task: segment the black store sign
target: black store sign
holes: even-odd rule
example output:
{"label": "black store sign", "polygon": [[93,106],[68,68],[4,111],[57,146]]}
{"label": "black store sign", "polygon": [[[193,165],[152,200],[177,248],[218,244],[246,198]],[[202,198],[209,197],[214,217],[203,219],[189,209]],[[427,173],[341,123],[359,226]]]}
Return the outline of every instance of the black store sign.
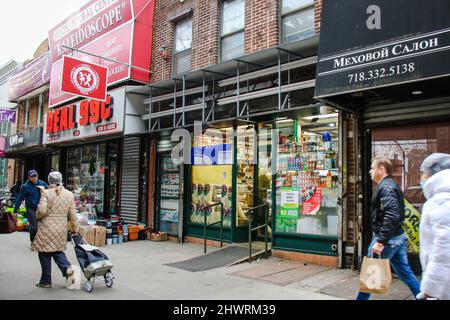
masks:
{"label": "black store sign", "polygon": [[43,127],[38,127],[30,130],[25,131],[22,133],[6,137],[5,152],[9,152],[21,149],[26,147],[37,146],[42,143],[42,139]]}
{"label": "black store sign", "polygon": [[323,7],[316,90],[315,97],[320,98],[378,87],[450,75],[450,0],[444,0],[324,0]]}

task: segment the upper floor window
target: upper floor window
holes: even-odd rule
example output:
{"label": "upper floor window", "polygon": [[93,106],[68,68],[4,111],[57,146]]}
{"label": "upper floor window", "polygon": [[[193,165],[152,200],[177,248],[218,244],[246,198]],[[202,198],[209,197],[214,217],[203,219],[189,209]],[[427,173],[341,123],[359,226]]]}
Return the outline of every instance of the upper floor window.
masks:
{"label": "upper floor window", "polygon": [[221,61],[226,61],[244,55],[244,39],[245,17],[245,0],[233,0],[224,2],[221,9],[221,15],[222,19],[221,24]]}
{"label": "upper floor window", "polygon": [[282,43],[288,43],[308,38],[314,36],[315,32],[314,2],[315,0],[282,0]]}
{"label": "upper floor window", "polygon": [[175,31],[174,70],[174,75],[186,72],[191,70],[191,59],[192,37],[192,19],[188,19],[180,22],[176,24]]}

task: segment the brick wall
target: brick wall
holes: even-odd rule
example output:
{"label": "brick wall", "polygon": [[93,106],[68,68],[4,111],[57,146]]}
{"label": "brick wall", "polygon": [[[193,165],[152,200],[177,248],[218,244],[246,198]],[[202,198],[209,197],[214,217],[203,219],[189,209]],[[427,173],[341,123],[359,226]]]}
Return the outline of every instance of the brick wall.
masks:
{"label": "brick wall", "polygon": [[315,30],[316,34],[320,34],[321,21],[322,5],[322,1],[324,0],[315,0]]}
{"label": "brick wall", "polygon": [[193,70],[217,63],[219,51],[219,47],[220,19],[220,6],[219,1],[209,1],[197,0],[196,10],[194,10],[193,21],[193,37],[192,60],[192,68]]}
{"label": "brick wall", "polygon": [[246,0],[245,25],[245,44],[244,42],[245,53],[247,54],[276,46],[279,44],[279,13],[280,1],[274,0]]}
{"label": "brick wall", "polygon": [[[152,64],[152,83],[171,78],[172,74],[175,22],[171,22],[170,19],[190,9],[193,9],[192,18],[193,33],[192,38],[192,70],[198,69],[218,63],[219,57],[220,29],[220,11],[221,1],[217,0],[206,1],[202,0],[188,0],[181,2],[177,0],[161,0],[156,2],[154,18],[154,30]],[[245,29],[244,34],[245,38],[244,47],[246,55],[251,53],[277,46],[280,41],[280,16],[281,0],[246,0]],[[320,33],[320,19],[322,7],[322,0],[315,0],[315,9],[316,33]],[[165,58],[161,53],[164,46],[168,54]]]}

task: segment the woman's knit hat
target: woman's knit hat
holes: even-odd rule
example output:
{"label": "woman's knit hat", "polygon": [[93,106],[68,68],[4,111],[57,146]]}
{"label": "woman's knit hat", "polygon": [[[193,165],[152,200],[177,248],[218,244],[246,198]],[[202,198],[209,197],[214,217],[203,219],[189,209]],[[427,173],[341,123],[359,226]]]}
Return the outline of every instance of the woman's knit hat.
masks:
{"label": "woman's knit hat", "polygon": [[61,185],[63,180],[62,175],[60,172],[56,171],[52,172],[51,172],[48,177],[48,181],[50,185]]}
{"label": "woman's knit hat", "polygon": [[450,154],[442,153],[433,153],[424,160],[421,166],[421,171],[422,171],[430,176],[432,176],[437,173],[443,170],[450,169]]}

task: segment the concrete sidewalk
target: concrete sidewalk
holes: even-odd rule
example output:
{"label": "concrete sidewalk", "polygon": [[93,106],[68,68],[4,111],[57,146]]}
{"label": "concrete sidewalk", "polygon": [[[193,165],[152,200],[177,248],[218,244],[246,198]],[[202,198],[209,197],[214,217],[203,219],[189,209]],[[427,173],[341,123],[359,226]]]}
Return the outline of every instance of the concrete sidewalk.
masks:
{"label": "concrete sidewalk", "polygon": [[[53,289],[34,288],[34,284],[40,277],[40,266],[36,252],[30,252],[28,233],[16,233],[8,235],[0,235],[0,299],[34,300],[38,299],[51,300],[165,300],[320,300],[353,299],[358,285],[357,274],[349,270],[321,269],[317,266],[306,266],[273,258],[248,263],[201,272],[194,273],[167,266],[163,264],[186,260],[201,255],[204,247],[197,244],[180,244],[172,242],[161,242],[139,241],[100,248],[114,264],[114,271],[116,278],[113,288],[108,289],[102,281],[96,282],[93,293],[89,294],[82,290],[69,290],[65,288],[65,282],[56,265],[52,264]],[[409,297],[408,289],[401,283],[395,283],[390,296],[377,298],[405,299]],[[72,264],[77,264],[72,244],[68,243],[67,255]],[[209,247],[208,252],[218,250]]]}

